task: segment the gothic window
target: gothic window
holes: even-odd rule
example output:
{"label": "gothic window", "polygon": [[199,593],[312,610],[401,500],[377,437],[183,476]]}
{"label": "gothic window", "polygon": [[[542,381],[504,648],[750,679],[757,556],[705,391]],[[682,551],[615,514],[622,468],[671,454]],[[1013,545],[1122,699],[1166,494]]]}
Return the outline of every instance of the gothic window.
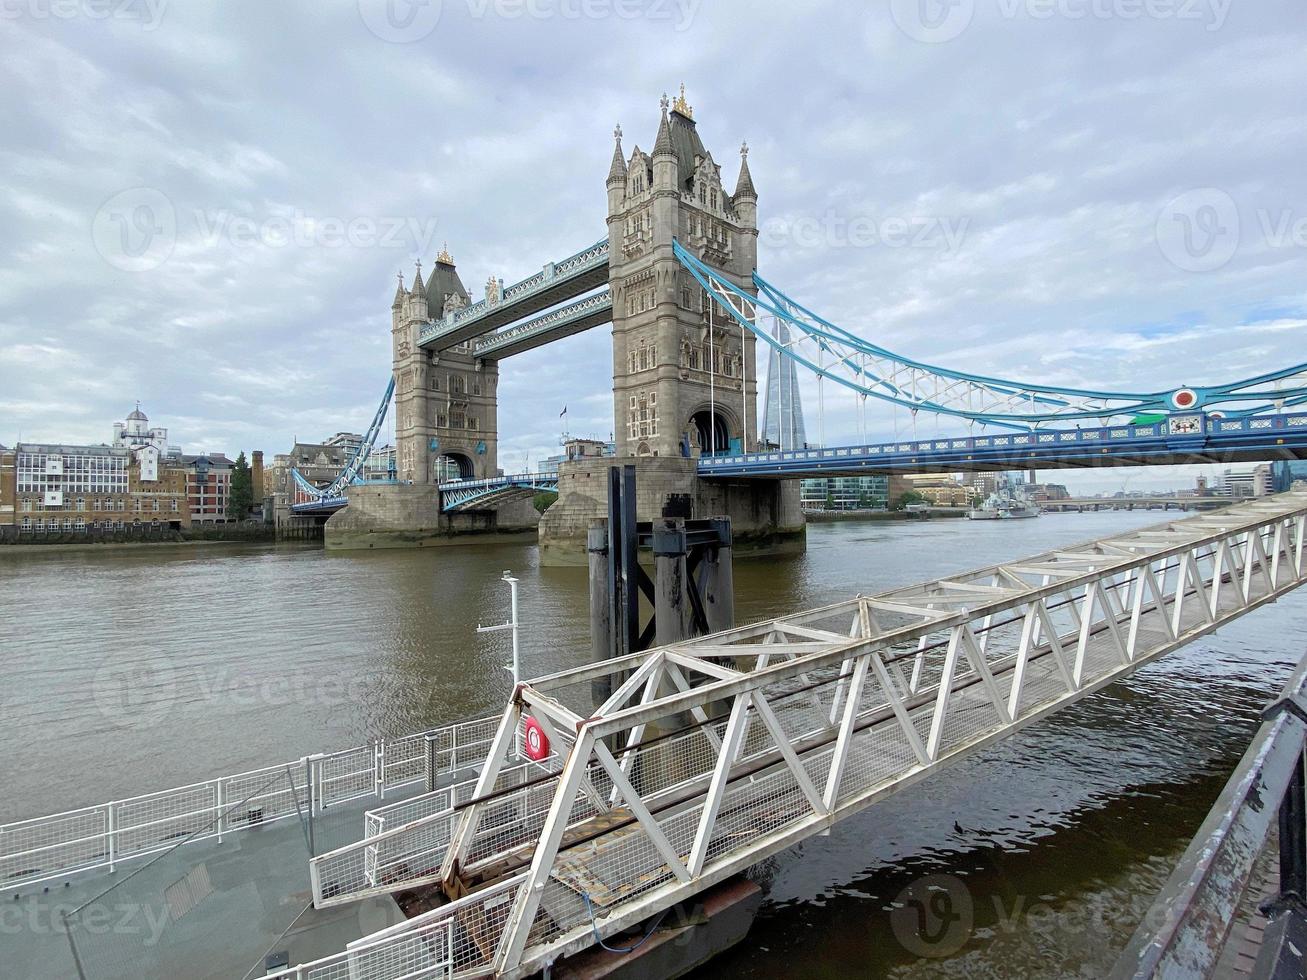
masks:
{"label": "gothic window", "polygon": [[469,416],[467,420],[467,428],[471,430],[477,430],[479,427],[479,422],[477,418],[473,416]]}
{"label": "gothic window", "polygon": [[474,381],[473,386],[473,395],[480,395],[481,391],[479,382]]}
{"label": "gothic window", "polygon": [[440,428],[445,428],[447,419],[444,413],[438,413],[436,417],[436,425]]}
{"label": "gothic window", "polygon": [[440,389],[439,382],[437,377],[433,375],[432,380],[432,391],[439,391]]}
{"label": "gothic window", "polygon": [[715,188],[710,191],[710,205],[715,210],[718,206],[718,196]]}

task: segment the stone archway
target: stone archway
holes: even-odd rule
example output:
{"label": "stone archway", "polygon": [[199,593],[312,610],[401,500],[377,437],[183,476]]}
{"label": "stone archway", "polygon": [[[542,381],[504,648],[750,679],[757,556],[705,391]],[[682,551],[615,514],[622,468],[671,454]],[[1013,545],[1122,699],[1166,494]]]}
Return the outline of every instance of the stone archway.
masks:
{"label": "stone archway", "polygon": [[454,480],[466,480],[475,478],[475,468],[472,459],[465,454],[457,452],[447,452],[437,457],[433,463],[437,483],[442,483]]}
{"label": "stone archway", "polygon": [[701,455],[706,456],[727,453],[731,450],[731,425],[725,413],[719,409],[715,412],[707,408],[702,408],[691,415],[687,427],[697,440]]}

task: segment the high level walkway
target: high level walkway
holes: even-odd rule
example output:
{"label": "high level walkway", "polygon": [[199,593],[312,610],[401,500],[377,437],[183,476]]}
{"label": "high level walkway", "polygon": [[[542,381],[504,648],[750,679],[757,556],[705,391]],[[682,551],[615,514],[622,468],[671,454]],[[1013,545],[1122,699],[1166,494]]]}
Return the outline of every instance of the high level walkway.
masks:
{"label": "high level walkway", "polygon": [[[360,841],[312,859],[313,904],[325,908],[402,889],[439,890],[457,899],[350,945],[346,952],[272,974],[301,980],[528,975],[647,919],[1114,681],[1304,584],[1307,494],[1295,492],[873,596],[862,596],[806,612],[567,671],[520,685],[507,706],[478,777],[373,813]],[[614,693],[596,706],[591,683],[608,678]]]}
{"label": "high level walkway", "polygon": [[507,287],[497,296],[480,301],[432,322],[420,332],[419,345],[434,352],[459,345],[607,284],[609,275],[609,241],[604,239],[560,261],[547,263],[541,271]]}

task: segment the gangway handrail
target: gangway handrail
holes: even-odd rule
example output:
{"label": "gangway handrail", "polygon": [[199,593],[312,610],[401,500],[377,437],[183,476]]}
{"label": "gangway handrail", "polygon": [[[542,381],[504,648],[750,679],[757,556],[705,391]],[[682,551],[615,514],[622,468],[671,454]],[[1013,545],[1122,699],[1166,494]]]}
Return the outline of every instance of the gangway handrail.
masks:
{"label": "gangway handrail", "polygon": [[1263,712],[1263,721],[1209,813],[1114,967],[1113,980],[1147,980],[1154,977],[1213,975],[1238,919],[1238,908],[1255,875],[1259,856],[1276,826],[1298,826],[1296,839],[1280,839],[1281,868],[1291,867],[1299,881],[1286,881],[1282,871],[1279,889],[1281,897],[1303,887],[1305,815],[1303,808],[1303,755],[1307,740],[1307,662],[1305,658],[1295,669],[1278,699]]}
{"label": "gangway handrail", "polygon": [[[426,744],[432,738],[457,746],[458,758],[447,748],[437,753],[449,755],[449,768],[479,763],[478,746],[489,749],[489,738],[459,739],[460,733],[492,733],[498,718],[481,718],[328,753],[320,753],[287,762],[51,814],[21,819],[0,825],[0,886],[21,888],[100,869],[114,870],[118,864],[177,846],[179,835],[207,829],[185,842],[214,839],[300,814],[293,801],[272,810],[263,802],[256,817],[225,815],[228,805],[245,797],[237,788],[280,773],[288,773],[288,782],[261,794],[259,800],[272,801],[279,795],[305,794],[312,781],[314,806],[320,809],[370,796],[384,799],[386,794],[425,782]],[[358,765],[340,774],[330,769],[334,759]],[[41,865],[29,860],[35,855],[46,855]]]}
{"label": "gangway handrail", "polygon": [[[1290,493],[1050,552],[569,670],[520,686],[507,706],[478,787],[493,787],[524,714],[573,737],[548,814],[525,828],[507,827],[500,852],[484,850],[483,816],[499,828],[513,798],[465,804],[439,873],[450,890],[491,884],[497,890],[494,901],[457,913],[459,922],[486,923],[474,937],[460,934],[448,954],[448,975],[521,977],[644,920],[970,754],[1126,676],[1146,664],[1307,583],[1307,494]],[[646,725],[675,726],[689,712],[702,736],[695,752],[676,751],[670,770],[642,738]],[[385,943],[410,956],[413,930],[459,929],[451,914],[439,909],[392,929]],[[574,712],[565,706],[601,676],[627,677],[605,705]],[[586,787],[610,791],[623,812],[598,812]],[[331,957],[302,967],[298,975],[315,980],[346,960]],[[688,777],[703,788],[683,794],[659,791]],[[638,750],[636,760],[618,762],[610,747]],[[391,867],[401,867],[403,853],[390,853]],[[362,969],[357,980],[388,975]],[[675,681],[672,694],[659,694],[659,686]],[[498,867],[511,883],[493,882]],[[523,829],[535,844],[523,849]]]}

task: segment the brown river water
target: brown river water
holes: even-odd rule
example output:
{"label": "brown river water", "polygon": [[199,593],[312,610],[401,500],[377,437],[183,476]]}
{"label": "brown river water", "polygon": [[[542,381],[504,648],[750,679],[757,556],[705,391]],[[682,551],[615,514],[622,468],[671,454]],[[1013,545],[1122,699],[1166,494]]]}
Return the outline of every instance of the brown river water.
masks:
{"label": "brown river water", "polygon": [[[0,554],[0,823],[133,795],[498,711],[510,687],[505,636],[477,636],[475,628],[507,617],[506,568],[522,578],[523,674],[541,674],[585,661],[589,651],[585,570],[539,568],[535,546],[523,545],[330,555],[301,546],[218,546]],[[1134,929],[1244,750],[1258,714],[1307,650],[1306,592],[1269,606],[996,746],[870,809],[754,870],[767,895],[763,911],[746,942],[700,973],[713,978],[1094,976],[1103,975]],[[736,560],[737,620],[745,622],[927,579],[1162,520],[1162,513],[1110,513],[1043,516],[1026,522],[853,522],[810,526],[808,553],[787,559]]]}

